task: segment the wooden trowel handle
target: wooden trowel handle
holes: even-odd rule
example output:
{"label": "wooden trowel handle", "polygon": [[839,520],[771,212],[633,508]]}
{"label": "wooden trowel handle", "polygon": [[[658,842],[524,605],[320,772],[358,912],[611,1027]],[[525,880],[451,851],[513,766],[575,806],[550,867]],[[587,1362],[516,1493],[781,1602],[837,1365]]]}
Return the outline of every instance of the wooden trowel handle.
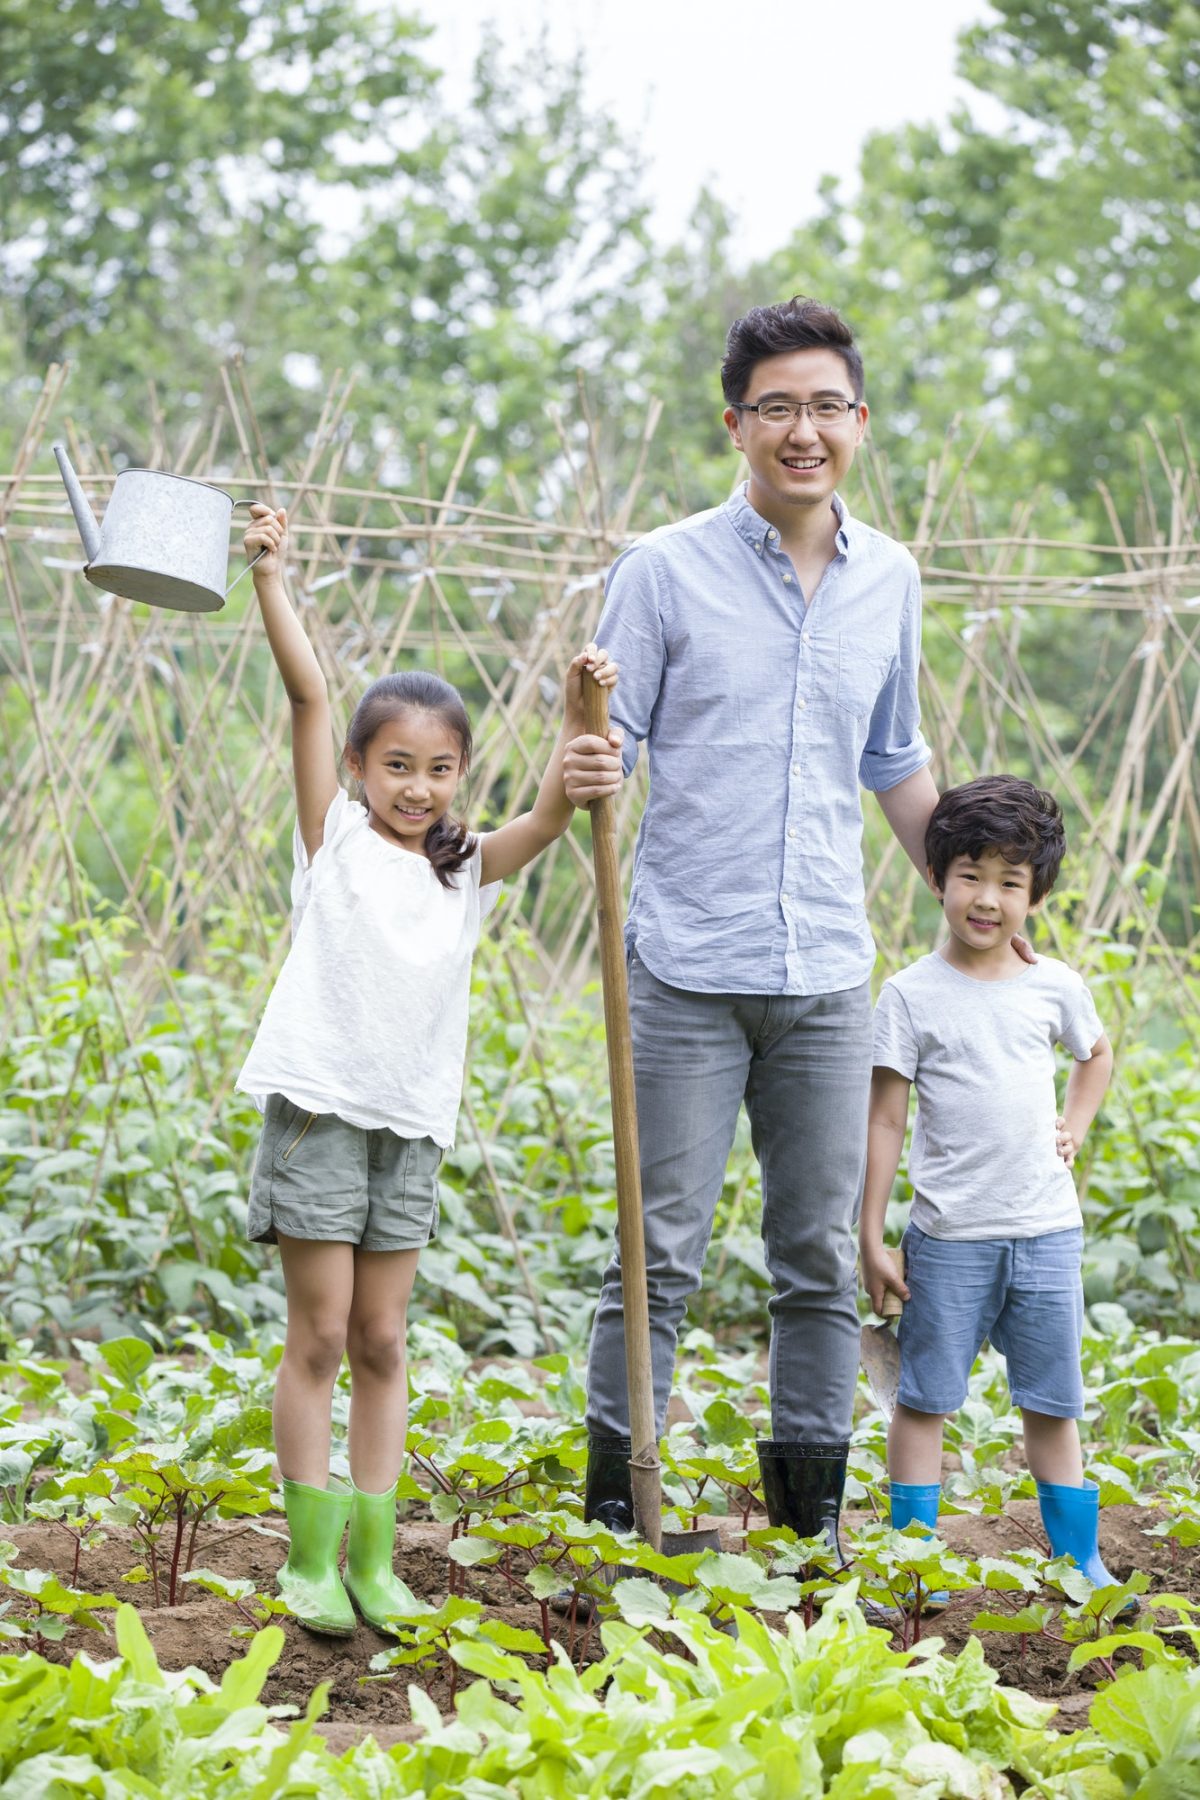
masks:
{"label": "wooden trowel handle", "polygon": [[[886,1289],[884,1295],[879,1317],[886,1319],[900,1318],[903,1310],[903,1300],[890,1289]],[[888,1251],[901,1279],[905,1279],[905,1257],[902,1249]]]}

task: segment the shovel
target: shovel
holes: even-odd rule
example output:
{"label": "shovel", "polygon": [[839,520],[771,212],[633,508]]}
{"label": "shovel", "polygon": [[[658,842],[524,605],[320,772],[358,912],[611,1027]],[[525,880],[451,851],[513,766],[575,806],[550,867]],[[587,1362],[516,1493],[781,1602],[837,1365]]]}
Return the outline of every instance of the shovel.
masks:
{"label": "shovel", "polygon": [[[639,1148],[623,929],[623,914],[615,806],[611,796],[589,801],[596,886],[606,1038],[613,1123],[631,1450],[630,1468],[635,1527],[644,1541],[667,1556],[721,1549],[719,1533],[713,1529],[663,1533],[661,1467],[655,1423]],[[585,671],[582,688],[588,733],[606,738],[609,728],[607,691]]]}
{"label": "shovel", "polygon": [[[860,1359],[871,1392],[880,1410],[890,1423],[897,1404],[900,1373],[900,1351],[892,1324],[901,1317],[903,1302],[890,1288],[884,1295],[880,1315],[884,1322],[878,1325],[867,1325],[862,1328],[860,1342]],[[902,1249],[890,1252],[901,1280],[905,1277],[904,1255]]]}

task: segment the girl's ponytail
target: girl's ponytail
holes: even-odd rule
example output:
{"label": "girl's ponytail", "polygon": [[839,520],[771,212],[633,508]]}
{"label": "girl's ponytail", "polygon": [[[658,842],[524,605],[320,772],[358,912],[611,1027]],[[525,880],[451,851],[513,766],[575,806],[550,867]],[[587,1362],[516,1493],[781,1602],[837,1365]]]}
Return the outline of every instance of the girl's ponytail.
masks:
{"label": "girl's ponytail", "polygon": [[[468,771],[473,744],[470,723],[458,690],[431,672],[416,670],[382,677],[367,689],[354,713],[348,729],[343,755],[351,750],[363,764],[368,745],[383,724],[405,712],[418,711],[437,716],[459,741],[464,771]],[[456,885],[453,878],[474,853],[477,840],[464,823],[446,814],[431,827],[425,839],[424,851],[441,885],[449,887]]]}

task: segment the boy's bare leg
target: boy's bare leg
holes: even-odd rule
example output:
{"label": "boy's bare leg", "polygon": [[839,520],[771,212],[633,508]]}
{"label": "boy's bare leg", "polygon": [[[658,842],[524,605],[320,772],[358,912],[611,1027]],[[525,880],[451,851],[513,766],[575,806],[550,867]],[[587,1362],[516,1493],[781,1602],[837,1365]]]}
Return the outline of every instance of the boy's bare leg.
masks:
{"label": "boy's bare leg", "polygon": [[1021,1409],[1027,1466],[1036,1481],[1077,1488],[1082,1486],[1084,1479],[1082,1455],[1077,1421]]}
{"label": "boy's bare leg", "polygon": [[940,1483],[944,1415],[921,1412],[898,1403],[888,1434],[888,1472],[891,1479],[899,1483],[924,1486]]}

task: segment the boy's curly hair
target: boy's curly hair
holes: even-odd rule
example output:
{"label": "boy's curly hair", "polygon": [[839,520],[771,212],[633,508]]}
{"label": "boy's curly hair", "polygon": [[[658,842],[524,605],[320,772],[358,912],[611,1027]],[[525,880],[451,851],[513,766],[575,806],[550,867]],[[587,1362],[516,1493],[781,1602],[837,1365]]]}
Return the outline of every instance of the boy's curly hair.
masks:
{"label": "boy's curly hair", "polygon": [[958,856],[977,858],[985,852],[996,852],[1013,864],[1028,863],[1032,869],[1031,902],[1036,904],[1051,890],[1057,878],[1066,848],[1062,811],[1051,794],[1010,773],[983,777],[943,792],[929,820],[925,838],[925,854],[935,885],[942,890],[950,864]]}

